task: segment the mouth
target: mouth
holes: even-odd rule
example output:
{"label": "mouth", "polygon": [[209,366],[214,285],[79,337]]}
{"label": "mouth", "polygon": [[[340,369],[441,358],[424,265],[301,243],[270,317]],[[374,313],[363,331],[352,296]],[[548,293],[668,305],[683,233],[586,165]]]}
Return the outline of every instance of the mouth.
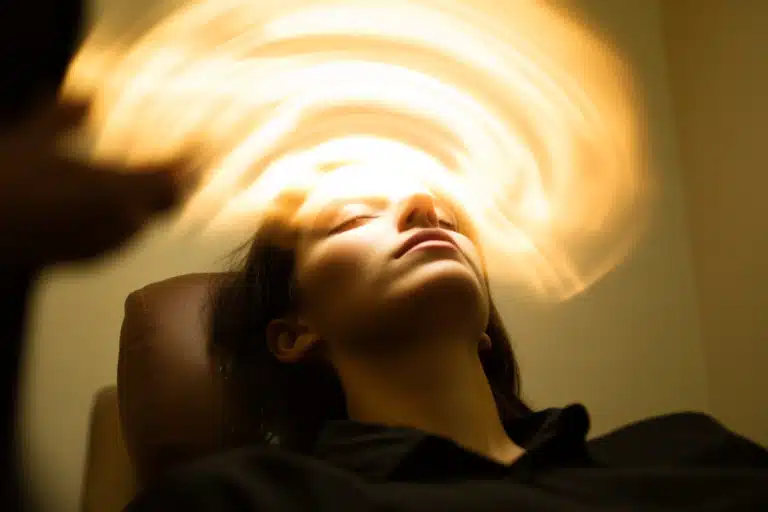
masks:
{"label": "mouth", "polygon": [[400,246],[395,254],[395,258],[399,258],[417,247],[435,246],[452,247],[458,249],[456,242],[452,237],[441,229],[435,228],[421,230],[410,237]]}

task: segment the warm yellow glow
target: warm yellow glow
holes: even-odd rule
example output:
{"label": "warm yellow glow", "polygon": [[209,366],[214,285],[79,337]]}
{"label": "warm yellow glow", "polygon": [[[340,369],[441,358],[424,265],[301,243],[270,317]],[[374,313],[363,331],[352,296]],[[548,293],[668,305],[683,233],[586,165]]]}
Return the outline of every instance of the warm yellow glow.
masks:
{"label": "warm yellow glow", "polygon": [[97,102],[92,121],[95,157],[141,161],[192,151],[206,164],[206,180],[183,214],[179,227],[204,226],[210,229],[252,229],[260,210],[280,189],[308,187],[322,170],[338,163],[418,170],[438,180],[477,220],[492,276],[530,285],[537,291],[560,300],[580,292],[611,269],[627,254],[641,224],[645,182],[639,167],[627,69],[607,46],[561,13],[536,1],[505,2],[505,17],[483,15],[478,2],[455,3],[445,0],[324,1],[320,0],[214,0],[184,6],[131,44],[111,43],[98,31],[83,47],[70,72],[68,93],[91,96]]}

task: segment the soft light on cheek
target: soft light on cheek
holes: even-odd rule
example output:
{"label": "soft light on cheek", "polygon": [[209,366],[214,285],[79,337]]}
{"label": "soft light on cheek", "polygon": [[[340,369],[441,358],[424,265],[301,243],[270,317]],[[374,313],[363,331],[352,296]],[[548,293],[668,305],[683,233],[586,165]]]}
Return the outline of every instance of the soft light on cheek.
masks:
{"label": "soft light on cheek", "polygon": [[[319,0],[208,0],[180,8],[132,44],[118,45],[97,29],[72,65],[67,93],[93,97],[96,106],[91,123],[95,157],[140,161],[191,151],[205,164],[205,180],[180,219],[179,228],[252,229],[266,208],[279,215],[281,206],[271,201],[280,190],[312,188],[320,174],[343,164],[406,170],[437,183],[464,206],[476,222],[492,277],[524,284],[548,298],[564,299],[582,291],[622,261],[643,226],[648,179],[640,172],[628,70],[608,45],[575,21],[540,1],[494,2],[434,0],[323,1]],[[352,180],[339,187],[358,187]]]}
{"label": "soft light on cheek", "polygon": [[[311,252],[300,264],[299,268],[298,279],[309,296],[324,303],[338,299],[342,300],[344,296],[353,290],[359,288],[360,283],[370,276],[370,270],[366,266],[367,260],[359,247],[319,247]],[[317,304],[316,307],[320,307],[324,304]]]}

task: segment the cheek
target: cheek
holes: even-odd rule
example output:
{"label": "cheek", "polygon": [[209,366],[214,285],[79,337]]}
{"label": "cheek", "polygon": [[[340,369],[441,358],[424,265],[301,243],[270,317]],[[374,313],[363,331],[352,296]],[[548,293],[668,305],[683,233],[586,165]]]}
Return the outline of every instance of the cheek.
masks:
{"label": "cheek", "polygon": [[460,242],[462,250],[474,273],[478,279],[483,285],[487,284],[485,276],[486,271],[483,257],[477,248],[471,241],[464,240]]}
{"label": "cheek", "polygon": [[321,334],[331,340],[341,337],[350,324],[352,319],[360,317],[369,306],[375,285],[374,280],[381,273],[375,268],[378,260],[377,255],[370,243],[363,243],[359,240],[335,240],[317,247],[307,254],[306,260],[299,266],[298,283],[305,301],[305,311]]}
{"label": "cheek", "polygon": [[308,251],[300,263],[298,277],[299,286],[308,294],[310,299],[321,299],[320,304],[328,304],[330,300],[335,303],[348,297],[353,293],[355,288],[363,287],[370,278],[371,274],[371,266],[376,256],[371,244],[362,238],[338,238],[320,243]]}
{"label": "cheek", "polygon": [[486,268],[483,256],[474,244],[470,242],[462,243],[462,248],[480,288],[483,298],[486,303],[490,303],[490,288],[486,272]]}

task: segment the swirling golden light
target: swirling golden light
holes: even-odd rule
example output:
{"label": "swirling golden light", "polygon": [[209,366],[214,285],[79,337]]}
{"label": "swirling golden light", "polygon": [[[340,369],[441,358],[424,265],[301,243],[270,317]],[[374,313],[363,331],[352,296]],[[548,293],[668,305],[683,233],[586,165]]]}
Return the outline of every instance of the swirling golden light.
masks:
{"label": "swirling golden light", "polygon": [[566,298],[580,292],[616,265],[626,254],[642,220],[638,207],[645,196],[635,144],[635,128],[624,66],[605,44],[559,12],[534,1],[513,2],[500,23],[479,8],[443,0],[421,1],[215,0],[183,6],[128,46],[105,45],[103,36],[85,44],[70,72],[69,92],[93,96],[96,106],[93,118],[96,157],[145,161],[191,150],[208,164],[205,181],[182,215],[182,226],[203,224],[214,229],[246,227],[280,189],[309,186],[327,165],[342,163],[411,168],[450,191],[476,219],[492,274],[529,285],[553,298]]}

